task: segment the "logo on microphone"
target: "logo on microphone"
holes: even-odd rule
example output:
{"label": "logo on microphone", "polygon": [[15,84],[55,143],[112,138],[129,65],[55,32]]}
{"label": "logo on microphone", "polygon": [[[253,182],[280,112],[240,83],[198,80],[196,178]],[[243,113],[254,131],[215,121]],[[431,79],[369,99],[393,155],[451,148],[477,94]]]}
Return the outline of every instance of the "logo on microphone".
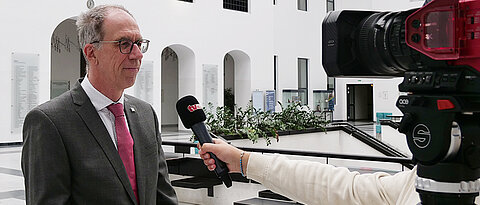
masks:
{"label": "logo on microphone", "polygon": [[200,104],[196,104],[194,105],[190,105],[186,108],[191,112],[193,112],[199,109],[203,109],[202,108]]}

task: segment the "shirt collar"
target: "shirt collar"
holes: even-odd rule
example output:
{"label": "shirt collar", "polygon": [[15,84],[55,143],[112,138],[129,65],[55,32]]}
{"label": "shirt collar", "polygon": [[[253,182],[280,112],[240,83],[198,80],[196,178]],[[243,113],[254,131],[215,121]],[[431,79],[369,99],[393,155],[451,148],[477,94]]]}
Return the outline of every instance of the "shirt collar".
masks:
{"label": "shirt collar", "polygon": [[94,87],[93,86],[90,82],[88,78],[88,76],[87,75],[81,83],[81,85],[84,90],[95,108],[97,112],[103,109],[113,103],[121,103],[124,105],[124,94],[123,92],[120,98],[117,102],[113,101],[104,95]]}

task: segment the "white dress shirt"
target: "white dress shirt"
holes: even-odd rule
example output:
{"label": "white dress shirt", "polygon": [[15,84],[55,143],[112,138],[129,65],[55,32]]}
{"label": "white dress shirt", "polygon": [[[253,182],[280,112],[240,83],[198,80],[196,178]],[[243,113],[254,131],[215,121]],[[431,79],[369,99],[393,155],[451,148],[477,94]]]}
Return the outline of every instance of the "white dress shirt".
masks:
{"label": "white dress shirt", "polygon": [[[86,93],[96,110],[104,124],[113,142],[115,147],[117,148],[117,139],[115,129],[115,116],[107,108],[110,104],[114,103],[122,103],[125,107],[124,100],[124,93],[122,93],[121,98],[116,102],[113,101],[104,95],[95,88],[93,86],[89,81],[88,77],[85,77],[81,84],[82,87]],[[128,123],[125,116],[126,124],[128,128]]]}

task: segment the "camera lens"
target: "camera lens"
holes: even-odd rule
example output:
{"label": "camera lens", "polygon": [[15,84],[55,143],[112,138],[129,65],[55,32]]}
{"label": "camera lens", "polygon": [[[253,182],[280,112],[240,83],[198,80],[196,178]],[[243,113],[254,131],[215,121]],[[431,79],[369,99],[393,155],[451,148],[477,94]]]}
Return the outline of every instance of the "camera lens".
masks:
{"label": "camera lens", "polygon": [[410,12],[383,12],[379,13],[375,13],[363,19],[360,23],[359,29],[356,33],[357,51],[360,61],[372,74],[379,75],[395,76],[402,75],[407,69],[412,60],[409,56],[412,52],[412,49],[407,46],[405,42],[405,27],[404,23]]}
{"label": "camera lens", "polygon": [[[408,16],[418,9],[413,9],[408,11],[392,12],[352,11],[347,10],[330,12],[324,20],[322,26],[323,39],[322,54],[323,65],[326,71],[329,76],[361,77],[387,77],[402,76],[405,72],[425,69],[424,65],[428,65],[431,67],[446,63],[442,61],[435,61],[408,46],[406,42],[406,27],[405,22]],[[420,22],[413,22],[412,26],[420,26]],[[420,34],[416,37],[420,40]]]}

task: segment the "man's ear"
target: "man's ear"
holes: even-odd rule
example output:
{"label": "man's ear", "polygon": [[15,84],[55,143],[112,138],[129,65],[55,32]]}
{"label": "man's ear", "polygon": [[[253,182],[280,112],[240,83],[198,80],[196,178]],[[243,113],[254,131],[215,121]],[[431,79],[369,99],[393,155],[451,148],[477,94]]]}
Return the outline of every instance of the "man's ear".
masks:
{"label": "man's ear", "polygon": [[99,63],[98,62],[97,57],[94,51],[95,51],[95,48],[93,44],[86,44],[84,48],[84,52],[86,57],[86,59],[89,63],[90,65]]}

